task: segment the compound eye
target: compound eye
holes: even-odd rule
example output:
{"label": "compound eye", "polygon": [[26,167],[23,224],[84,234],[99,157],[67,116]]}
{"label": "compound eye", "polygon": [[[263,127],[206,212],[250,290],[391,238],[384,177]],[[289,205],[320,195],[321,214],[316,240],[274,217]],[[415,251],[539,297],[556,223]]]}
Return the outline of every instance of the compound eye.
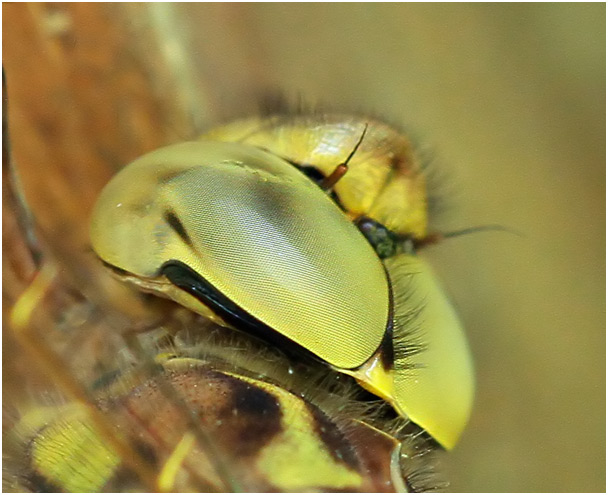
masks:
{"label": "compound eye", "polygon": [[[394,346],[395,350],[393,404],[398,411],[423,428],[443,446],[451,450],[457,442],[469,419],[474,395],[474,378],[471,356],[461,324],[453,308],[427,263],[418,256],[401,255],[385,260],[385,265],[390,275],[394,291],[402,296],[395,303],[395,329]],[[410,352],[413,345],[419,352]]]}
{"label": "compound eye", "polygon": [[335,114],[300,114],[292,116],[278,115],[262,118],[252,118],[238,121],[210,130],[203,138],[224,141],[234,141],[254,145],[284,158],[300,168],[318,183],[329,177],[335,169],[352,151],[365,129],[365,136],[357,151],[348,162],[348,171],[332,189],[343,210],[352,218],[368,217],[383,225],[400,236],[409,236],[415,239],[423,238],[427,235],[428,208],[426,180],[422,170],[421,160],[408,137],[389,126],[373,119]]}
{"label": "compound eye", "polygon": [[[158,292],[199,313],[246,331],[251,331],[275,343],[295,345],[315,355],[339,371],[353,375],[365,387],[389,401],[401,415],[414,421],[448,450],[455,445],[469,417],[474,389],[471,361],[464,334],[453,309],[427,265],[418,256],[388,253],[383,264],[371,245],[391,247],[391,232],[372,219],[360,231],[316,184],[283,159],[251,146],[236,143],[192,142],[171,146],[144,156],[121,171],[104,189],[93,214],[91,237],[94,250],[103,261],[129,275],[128,279],[145,290]],[[389,336],[388,327],[394,331],[389,359],[383,361],[383,367],[375,366]]]}
{"label": "compound eye", "polygon": [[[167,147],[145,156],[123,169],[104,189],[94,212],[91,233],[93,248],[106,263],[125,271],[147,286],[206,316],[220,310],[223,321],[246,321],[266,337],[273,331],[339,369],[359,367],[378,349],[389,320],[389,286],[383,266],[370,245],[334,202],[299,170],[278,157],[248,145],[214,142],[191,142]],[[162,276],[167,267],[172,267],[169,279]]]}

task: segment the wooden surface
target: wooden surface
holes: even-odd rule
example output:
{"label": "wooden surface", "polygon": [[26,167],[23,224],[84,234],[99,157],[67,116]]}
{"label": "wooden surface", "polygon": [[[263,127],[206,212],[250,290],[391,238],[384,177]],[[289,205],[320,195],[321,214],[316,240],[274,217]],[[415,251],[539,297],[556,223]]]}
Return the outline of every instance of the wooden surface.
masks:
{"label": "wooden surface", "polygon": [[[193,135],[205,126],[255,109],[254,96],[276,89],[314,104],[325,102],[336,108],[370,111],[405,125],[434,152],[436,169],[446,178],[440,191],[449,207],[435,222],[446,230],[489,223],[504,225],[525,233],[523,238],[501,233],[471,235],[433,247],[427,252],[456,302],[467,328],[476,360],[478,391],[474,415],[460,446],[447,458],[454,491],[605,491],[605,6],[601,4],[473,4],[469,5],[377,4],[290,5],[282,4],[47,4],[3,4],[3,58],[9,89],[14,156],[23,175],[24,188],[42,230],[55,241],[57,255],[72,261],[85,256],[87,218],[98,191],[117,168],[145,151]],[[79,263],[70,263],[72,280],[87,281]]]}

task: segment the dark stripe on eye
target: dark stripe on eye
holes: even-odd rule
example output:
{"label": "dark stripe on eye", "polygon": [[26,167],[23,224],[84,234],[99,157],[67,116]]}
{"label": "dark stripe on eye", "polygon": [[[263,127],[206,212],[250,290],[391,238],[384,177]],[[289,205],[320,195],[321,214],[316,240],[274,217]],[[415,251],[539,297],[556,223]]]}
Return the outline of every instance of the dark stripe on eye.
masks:
{"label": "dark stripe on eye", "polygon": [[[274,345],[287,355],[292,356],[302,355],[311,357],[318,361],[320,358],[304,347],[278,332],[256,318],[232,301],[199,274],[178,260],[170,260],[162,265],[158,273],[167,277],[173,284],[196,298],[218,315],[232,327],[263,339]],[[386,370],[393,369],[393,344],[392,340],[393,332],[393,297],[390,293],[390,306],[386,334],[378,349],[372,355],[380,351],[382,363]]]}
{"label": "dark stripe on eye", "polygon": [[180,237],[188,246],[192,247],[193,245],[192,241],[185,228],[177,216],[173,212],[169,211],[165,211],[164,218],[167,223]]}
{"label": "dark stripe on eye", "polygon": [[293,351],[320,360],[312,352],[274,330],[238,306],[197,273],[181,262],[176,260],[172,260],[163,264],[158,273],[164,275],[176,286],[192,295],[208,307],[225,321],[235,328],[261,338],[274,345],[290,356]]}

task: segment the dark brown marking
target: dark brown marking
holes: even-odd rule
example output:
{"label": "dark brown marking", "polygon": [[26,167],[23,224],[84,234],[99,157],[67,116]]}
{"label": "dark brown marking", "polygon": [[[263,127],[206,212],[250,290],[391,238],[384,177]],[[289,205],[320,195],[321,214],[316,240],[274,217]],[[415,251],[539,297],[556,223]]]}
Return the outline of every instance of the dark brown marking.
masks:
{"label": "dark brown marking", "polygon": [[394,487],[392,483],[391,468],[392,453],[398,442],[395,438],[387,436],[374,429],[365,423],[361,423],[353,421],[348,427],[346,434],[351,442],[366,473],[367,482],[370,483],[369,491],[376,492],[393,491]]}
{"label": "dark brown marking", "polygon": [[102,488],[102,491],[112,492],[116,491],[125,492],[136,492],[140,486],[140,481],[135,473],[122,463],[115,470],[111,477]]}
{"label": "dark brown marking", "polygon": [[240,457],[248,457],[256,454],[276,437],[283,430],[282,423],[282,412],[277,398],[270,393],[252,384],[236,379],[230,379],[230,385],[231,397],[227,404],[218,412],[217,417],[221,419],[224,424],[222,437],[224,441],[223,445],[228,448],[232,447],[234,454]]}
{"label": "dark brown marking", "polygon": [[305,403],[315,422],[314,427],[316,435],[322,440],[328,452],[336,462],[343,464],[354,470],[358,471],[360,467],[360,463],[350,442],[340,430],[337,425],[330,420],[319,408],[307,402]]}
{"label": "dark brown marking", "polygon": [[165,211],[164,218],[167,223],[180,237],[188,246],[192,247],[193,245],[192,241],[181,221],[179,219],[172,211]]}
{"label": "dark brown marking", "polygon": [[64,491],[62,487],[48,480],[42,475],[35,471],[32,471],[23,476],[23,484],[27,486],[33,493],[59,493]]}
{"label": "dark brown marking", "polygon": [[143,459],[151,465],[156,467],[158,464],[158,457],[153,447],[147,443],[138,439],[132,438],[131,443],[134,449],[141,457]]}
{"label": "dark brown marking", "polygon": [[234,402],[234,407],[241,413],[259,416],[279,421],[282,414],[277,399],[271,394],[256,386],[238,381],[239,385],[233,384]]}

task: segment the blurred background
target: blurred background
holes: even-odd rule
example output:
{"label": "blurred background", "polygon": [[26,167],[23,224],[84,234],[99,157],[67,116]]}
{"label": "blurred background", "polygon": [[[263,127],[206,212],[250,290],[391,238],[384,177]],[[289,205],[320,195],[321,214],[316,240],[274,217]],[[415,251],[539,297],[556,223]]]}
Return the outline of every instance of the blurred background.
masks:
{"label": "blurred background", "polygon": [[42,231],[58,240],[58,250],[84,249],[89,211],[101,187],[118,168],[139,155],[161,145],[192,137],[209,125],[256,110],[258,96],[279,90],[295,101],[383,116],[409,130],[433,157],[433,169],[442,179],[437,191],[444,207],[434,224],[444,230],[496,223],[523,233],[522,237],[501,232],[481,233],[447,241],[426,251],[457,305],[466,326],[476,362],[478,389],[473,417],[460,445],[445,460],[454,491],[605,491],[605,4],[264,4],[3,4],[3,60],[8,86],[13,154],[23,176],[23,185]]}

